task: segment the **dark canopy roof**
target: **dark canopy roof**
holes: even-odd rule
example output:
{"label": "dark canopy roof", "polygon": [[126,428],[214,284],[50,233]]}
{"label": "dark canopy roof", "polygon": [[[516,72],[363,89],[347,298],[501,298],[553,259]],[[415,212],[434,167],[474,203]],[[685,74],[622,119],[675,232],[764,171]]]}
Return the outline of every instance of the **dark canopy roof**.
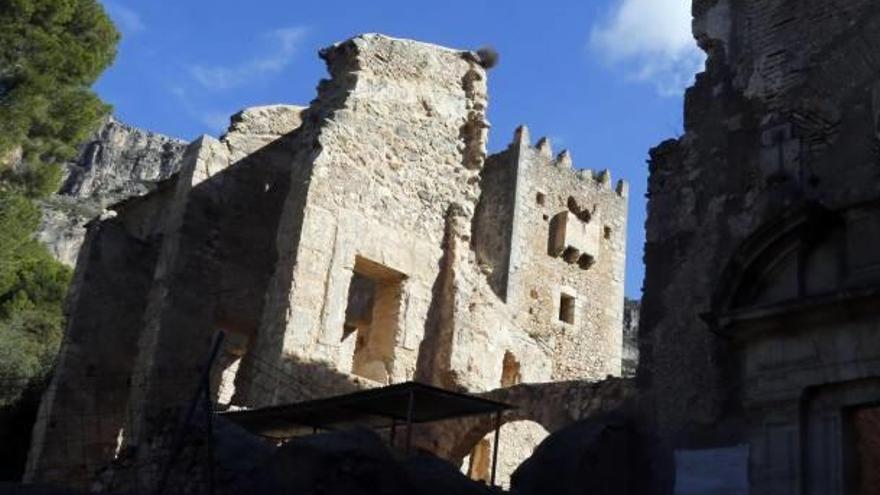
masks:
{"label": "dark canopy roof", "polygon": [[507,404],[414,382],[408,382],[379,388],[361,391],[339,396],[293,404],[273,406],[257,409],[226,412],[221,415],[254,433],[265,436],[279,438],[291,437],[305,432],[303,427],[326,429],[336,429],[348,426],[362,426],[374,428],[389,427],[393,421],[404,424],[407,420],[411,397],[412,401],[411,419],[412,423],[420,423],[499,412],[514,407]]}

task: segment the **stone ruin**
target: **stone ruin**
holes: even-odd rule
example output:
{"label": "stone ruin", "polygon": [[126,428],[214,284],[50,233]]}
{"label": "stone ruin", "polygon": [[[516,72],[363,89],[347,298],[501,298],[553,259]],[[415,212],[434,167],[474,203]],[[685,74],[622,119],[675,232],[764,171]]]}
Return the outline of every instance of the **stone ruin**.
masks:
{"label": "stone ruin", "polygon": [[[628,384],[621,382],[603,403],[593,383],[621,374],[623,293],[628,184],[612,181],[608,171],[575,170],[567,150],[555,156],[546,137],[533,144],[526,128],[520,126],[506,150],[487,156],[487,72],[476,53],[371,34],[350,39],[320,52],[332,77],[319,83],[317,97],[308,107],[280,106],[253,108],[234,116],[228,132],[218,140],[204,135],[186,147],[176,172],[148,193],[111,205],[89,225],[78,258],[68,306],[68,324],[53,380],[44,396],[27,465],[26,480],[83,486],[121,457],[135,464],[168,451],[169,430],[188,400],[215,332],[225,333],[225,344],[211,372],[214,400],[223,408],[251,408],[334,395],[358,389],[416,380],[454,390],[478,393],[529,386],[529,398],[511,420],[532,423],[507,428],[502,435],[515,459],[501,458],[503,479],[550,430],[614,405],[627,396]],[[480,457],[486,425],[465,424],[458,435],[425,436],[422,446],[458,462],[471,452]],[[145,488],[154,484],[159,473],[142,468],[127,486]],[[569,400],[584,395],[585,407],[572,410]],[[481,478],[477,460],[464,467]]]}
{"label": "stone ruin", "polygon": [[684,494],[688,482],[710,494],[878,494],[880,414],[880,208],[880,3],[874,1],[694,0],[694,35],[708,56],[705,70],[685,95],[685,134],[651,151],[644,292],[639,330],[640,358],[637,379],[645,422],[654,425],[674,456],[676,483]]}
{"label": "stone ruin", "polygon": [[[626,185],[611,188],[607,173],[573,172],[567,153],[554,157],[544,139],[533,146],[523,128],[505,152],[486,157],[485,72],[476,55],[376,36],[358,37],[324,52],[332,74],[309,109],[262,109],[291,117],[290,128],[267,130],[244,115],[221,142],[206,137],[190,145],[180,173],[149,195],[117,206],[90,226],[70,302],[70,323],[56,377],[45,396],[29,462],[29,479],[66,480],[73,474],[50,469],[69,446],[57,440],[69,429],[86,471],[134,445],[133,458],[162,448],[163,410],[180,398],[158,384],[200,361],[211,333],[220,328],[230,335],[216,394],[228,405],[259,406],[413,378],[525,405],[507,421],[533,421],[553,433],[511,477],[519,493],[560,493],[873,495],[880,484],[880,315],[880,4],[871,0],[693,0],[694,35],[709,59],[685,97],[684,134],[651,150],[646,231],[644,298],[628,322],[638,329],[638,351],[626,349],[627,367],[639,357],[635,381],[602,378],[620,373],[623,263]],[[486,466],[485,421],[475,419],[419,433],[419,446],[456,462],[470,453],[467,471],[478,479]],[[83,418],[110,401],[121,406],[107,428],[82,428]],[[101,392],[87,376],[128,376],[118,394]],[[530,450],[538,435],[529,426],[510,436],[514,451]],[[261,363],[292,372],[284,384]]]}

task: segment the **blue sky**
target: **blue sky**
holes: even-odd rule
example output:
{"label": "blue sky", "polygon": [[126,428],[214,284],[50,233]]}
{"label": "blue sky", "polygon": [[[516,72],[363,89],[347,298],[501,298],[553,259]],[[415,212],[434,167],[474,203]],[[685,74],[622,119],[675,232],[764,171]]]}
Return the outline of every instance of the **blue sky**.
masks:
{"label": "blue sky", "polygon": [[527,124],[533,138],[549,136],[555,152],[568,147],[578,168],[611,169],[613,179],[623,178],[631,183],[626,295],[639,298],[643,276],[642,251],[644,240],[646,161],[649,148],[682,132],[682,91],[704,60],[690,36],[690,8],[688,0],[500,1],[484,0],[288,2],[280,0],[106,0],[102,1],[123,34],[115,64],[106,71],[95,87],[101,97],[114,106],[118,118],[139,127],[189,140],[201,134],[220,135],[231,114],[244,107],[276,103],[306,104],[314,98],[316,85],[327,74],[316,50],[362,32],[377,32],[470,50],[488,44],[500,52],[500,64],[490,72],[490,152],[505,148],[517,124]]}

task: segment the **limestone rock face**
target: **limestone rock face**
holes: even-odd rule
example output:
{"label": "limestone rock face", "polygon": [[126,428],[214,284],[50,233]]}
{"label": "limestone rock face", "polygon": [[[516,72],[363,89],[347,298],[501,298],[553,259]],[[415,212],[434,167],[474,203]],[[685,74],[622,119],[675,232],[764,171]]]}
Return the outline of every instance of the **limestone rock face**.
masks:
{"label": "limestone rock face", "polygon": [[77,159],[68,165],[65,180],[58,194],[80,198],[104,199],[113,202],[136,195],[140,195],[152,189],[151,185],[172,175],[179,169],[179,160],[186,146],[184,141],[146,131],[124,124],[111,117],[95,134],[92,140],[82,145]]}
{"label": "limestone rock face", "polygon": [[[42,222],[37,237],[48,246],[56,258],[70,266],[74,265],[85,234],[85,224],[102,213],[105,208],[130,198],[143,196],[153,191],[157,183],[174,176],[179,170],[187,142],[136,128],[109,117],[88,141],[82,144],[77,158],[66,165],[64,181],[58,193],[44,201]],[[270,105],[245,109],[231,117],[229,128],[217,145],[227,164],[239,161],[299,127],[304,107],[292,105]]]}
{"label": "limestone rock face", "polygon": [[181,157],[186,145],[184,141],[149,132],[130,126],[110,117],[81,148],[76,159],[66,165],[64,181],[57,194],[47,199],[43,204],[44,213],[38,236],[60,261],[73,266],[85,234],[85,224],[110,205],[132,197],[141,196],[153,190],[156,183],[168,178],[178,171]]}

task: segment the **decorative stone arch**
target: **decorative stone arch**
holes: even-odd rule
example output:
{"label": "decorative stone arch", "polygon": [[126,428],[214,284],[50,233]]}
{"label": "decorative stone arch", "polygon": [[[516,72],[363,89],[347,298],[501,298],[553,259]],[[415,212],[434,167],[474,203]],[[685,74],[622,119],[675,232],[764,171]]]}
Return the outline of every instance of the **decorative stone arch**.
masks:
{"label": "decorative stone arch", "polygon": [[[839,251],[842,247],[839,241],[843,227],[841,216],[814,203],[806,203],[790,209],[765,224],[742,242],[730,258],[723,272],[712,298],[711,311],[704,316],[718,331],[729,324],[729,316],[748,308],[770,305],[803,297],[818,285],[819,281],[810,282],[811,255],[819,250]],[[835,278],[842,275],[835,273]]]}
{"label": "decorative stone arch", "polygon": [[[880,436],[880,409],[876,402],[880,372],[880,335],[876,333],[880,303],[880,203],[863,203],[833,211],[811,202],[789,209],[763,225],[738,246],[727,265],[713,295],[711,311],[704,316],[714,332],[725,337],[732,347],[723,356],[731,406],[741,409],[750,446],[749,480],[751,492],[794,492],[797,486],[818,487],[804,492],[831,495],[854,492],[853,485],[860,482],[857,466],[864,472],[875,472],[876,458],[859,457],[857,444]],[[844,457],[830,452],[849,452]]]}

